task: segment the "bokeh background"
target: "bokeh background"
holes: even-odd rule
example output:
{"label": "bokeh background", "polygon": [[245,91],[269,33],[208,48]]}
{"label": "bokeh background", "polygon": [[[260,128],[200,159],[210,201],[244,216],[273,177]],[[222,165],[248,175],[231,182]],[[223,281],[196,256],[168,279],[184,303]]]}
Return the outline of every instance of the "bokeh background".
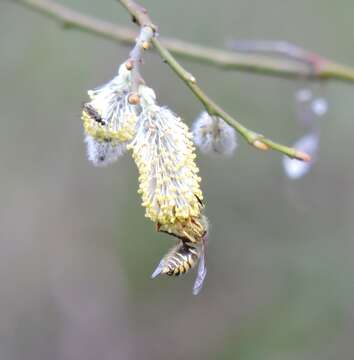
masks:
{"label": "bokeh background", "polygon": [[[328,115],[322,119],[320,157],[313,170],[300,181],[291,181],[283,174],[281,154],[257,152],[239,139],[240,146],[232,159],[199,156],[208,216],[212,225],[208,261],[208,276],[202,293],[196,298],[191,292],[195,274],[176,279],[162,278],[152,281],[150,275],[160,258],[173,243],[172,239],[155,232],[152,223],[145,219],[137,192],[137,170],[129,155],[107,168],[94,168],[86,159],[80,112],[87,90],[109,80],[120,62],[126,59],[129,49],[88,34],[61,28],[57,23],[8,1],[0,1],[0,162],[1,166],[0,213],[0,358],[5,360],[220,359],[264,360],[351,359],[354,351],[354,266],[353,262],[354,244],[353,85],[329,81],[322,89],[330,105]],[[145,0],[142,4],[149,9],[162,34],[221,48],[231,39],[265,39],[288,40],[343,63],[354,65],[353,0],[313,0],[161,1]],[[211,96],[249,127],[289,145],[304,133],[295,118],[294,93],[303,86],[317,91],[316,84],[220,70],[183,61]],[[161,104],[167,104],[190,124],[201,110],[201,106],[185,86],[156,55],[148,54],[143,70],[146,80],[157,91]],[[115,1],[63,0],[65,4],[87,13],[125,25],[129,25],[129,16]]]}

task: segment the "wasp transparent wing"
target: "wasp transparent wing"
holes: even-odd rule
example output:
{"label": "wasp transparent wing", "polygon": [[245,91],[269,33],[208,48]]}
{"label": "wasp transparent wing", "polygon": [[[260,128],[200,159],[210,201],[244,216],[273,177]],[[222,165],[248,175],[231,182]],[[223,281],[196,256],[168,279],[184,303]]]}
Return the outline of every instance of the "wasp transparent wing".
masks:
{"label": "wasp transparent wing", "polygon": [[158,265],[152,274],[151,277],[153,279],[160,275],[161,274],[165,264],[165,262],[164,258],[163,258]]}
{"label": "wasp transparent wing", "polygon": [[197,276],[193,288],[193,294],[197,296],[200,292],[207,274],[206,261],[206,257],[208,240],[208,236],[209,235],[205,234],[202,240],[201,249],[200,247],[201,254],[198,267]]}
{"label": "wasp transparent wing", "polygon": [[202,288],[207,272],[206,266],[205,255],[204,249],[201,251],[203,251],[200,259],[197,273],[197,277],[194,284],[193,289],[193,293],[194,295],[198,295],[200,292]]}

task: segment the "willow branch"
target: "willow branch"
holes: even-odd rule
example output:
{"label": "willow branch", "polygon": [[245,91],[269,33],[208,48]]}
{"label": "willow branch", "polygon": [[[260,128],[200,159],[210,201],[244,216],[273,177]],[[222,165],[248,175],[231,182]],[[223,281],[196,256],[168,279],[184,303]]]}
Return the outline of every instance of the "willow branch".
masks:
{"label": "willow branch", "polygon": [[[269,139],[249,129],[244,126],[230,115],[212,100],[198,85],[195,77],[182,67],[173,56],[155,36],[150,40],[160,55],[170,67],[186,84],[203,105],[210,115],[218,116],[226,121],[229,125],[233,127],[252,145],[261,150],[267,150],[270,148],[285,154],[290,157],[309,162],[310,158],[307,154],[292,148],[276,143]],[[138,23],[142,28],[149,27],[154,31],[156,31],[156,26],[149,17],[146,10],[132,0],[118,0],[128,11],[132,15],[134,22]]]}
{"label": "willow branch", "polygon": [[[287,59],[275,59],[269,56],[257,54],[246,54],[241,51],[226,51],[209,47],[198,45],[176,39],[160,37],[160,41],[163,46],[174,55],[182,58],[220,68],[227,70],[237,70],[245,72],[256,73],[277,77],[310,79],[314,80],[329,79],[350,82],[354,82],[354,69],[350,67],[336,63],[332,61],[319,56],[319,65],[315,70],[306,64],[300,62]],[[130,44],[134,43],[137,33],[126,27],[121,26],[86,15],[50,0],[12,0],[52,18],[62,23],[65,27],[74,28],[117,42],[124,44]]]}

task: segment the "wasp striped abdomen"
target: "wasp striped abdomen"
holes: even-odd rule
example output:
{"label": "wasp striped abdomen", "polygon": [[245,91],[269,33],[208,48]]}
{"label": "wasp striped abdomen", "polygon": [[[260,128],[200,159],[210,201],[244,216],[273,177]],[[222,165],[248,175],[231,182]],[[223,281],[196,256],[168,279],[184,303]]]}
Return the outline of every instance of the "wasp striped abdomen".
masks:
{"label": "wasp striped abdomen", "polygon": [[190,269],[194,267],[199,259],[199,254],[198,249],[183,242],[179,244],[174,248],[172,253],[168,254],[165,260],[165,266],[162,272],[170,276],[182,274],[186,273]]}
{"label": "wasp striped abdomen", "polygon": [[196,265],[200,257],[201,253],[199,249],[193,245],[182,241],[179,241],[165,256],[160,263],[152,275],[152,277],[156,277],[160,274],[165,274],[169,276],[177,276],[183,274],[187,272]]}

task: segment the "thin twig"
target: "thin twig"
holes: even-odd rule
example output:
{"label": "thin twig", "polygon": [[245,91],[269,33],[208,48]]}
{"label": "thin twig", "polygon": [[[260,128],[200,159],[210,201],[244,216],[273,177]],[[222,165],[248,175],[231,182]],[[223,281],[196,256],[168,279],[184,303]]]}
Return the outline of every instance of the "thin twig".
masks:
{"label": "thin twig", "polygon": [[[132,78],[132,92],[134,97],[138,96],[138,90],[140,85],[144,83],[144,81],[140,73],[139,68],[142,61],[142,56],[143,52],[149,48],[153,35],[154,37],[155,31],[149,26],[142,26],[140,32],[139,37],[136,39],[136,43],[129,55],[129,60],[128,58],[127,66],[131,68]],[[134,101],[137,102],[138,98]]]}
{"label": "thin twig", "polygon": [[313,53],[306,50],[294,44],[285,41],[263,40],[246,40],[233,40],[228,42],[227,47],[235,51],[250,53],[264,53],[274,55],[281,56],[300,61],[307,62]]}
{"label": "thin twig", "polygon": [[328,61],[316,53],[302,48],[294,44],[284,41],[262,40],[234,40],[228,42],[228,48],[238,52],[258,54],[265,54],[268,56],[285,58],[307,64],[314,73],[315,74],[322,69],[322,62],[326,63]]}
{"label": "thin twig", "polygon": [[[354,82],[354,69],[350,67],[336,63],[322,57],[321,67],[315,73],[310,67],[305,64],[285,59],[275,59],[269,56],[251,54],[247,54],[240,52],[226,51],[182,41],[177,39],[160,37],[161,44],[174,55],[178,57],[228,70],[237,70],[245,72],[256,73],[277,77],[309,79],[317,80],[326,79],[330,79],[350,82]],[[66,27],[79,29],[113,41],[125,44],[130,44],[134,43],[137,33],[126,27],[121,26],[86,15],[50,0],[14,0],[12,1],[26,6],[34,10],[61,22]]]}

